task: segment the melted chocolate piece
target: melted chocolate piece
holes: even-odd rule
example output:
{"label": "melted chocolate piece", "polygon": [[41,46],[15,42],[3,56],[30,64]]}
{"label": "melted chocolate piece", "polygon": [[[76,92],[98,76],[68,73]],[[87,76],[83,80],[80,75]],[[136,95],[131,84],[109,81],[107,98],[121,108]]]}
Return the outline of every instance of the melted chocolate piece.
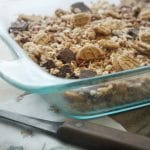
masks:
{"label": "melted chocolate piece", "polygon": [[81,69],[79,78],[87,78],[96,76],[97,74],[95,71],[91,70],[82,70]]}
{"label": "melted chocolate piece", "polygon": [[48,60],[47,62],[42,65],[42,67],[44,67],[48,69],[51,69],[56,67],[54,62],[52,60]]}
{"label": "melted chocolate piece", "polygon": [[132,36],[135,40],[137,38],[139,33],[139,29],[135,28],[134,29],[130,29],[128,32],[129,35]]}
{"label": "melted chocolate piece", "polygon": [[10,29],[9,27],[9,32],[18,31],[27,31],[28,29],[28,23],[23,21],[19,21],[12,23]]}
{"label": "melted chocolate piece", "polygon": [[20,40],[21,43],[24,44],[25,44],[25,43],[30,41],[28,37],[22,37]]}
{"label": "melted chocolate piece", "polygon": [[82,2],[77,2],[79,3],[75,3],[71,5],[71,10],[73,13],[77,13],[77,11],[75,10],[80,10],[82,12],[91,12],[91,9],[86,5]]}
{"label": "melted chocolate piece", "polygon": [[65,78],[67,74],[67,73],[71,75],[70,76],[74,73],[73,72],[72,68],[68,65],[65,65],[59,69],[59,73],[56,75],[59,77]]}
{"label": "melted chocolate piece", "polygon": [[59,59],[63,62],[65,63],[69,63],[73,60],[75,60],[75,55],[70,49],[66,48],[65,49],[61,51],[57,57]]}

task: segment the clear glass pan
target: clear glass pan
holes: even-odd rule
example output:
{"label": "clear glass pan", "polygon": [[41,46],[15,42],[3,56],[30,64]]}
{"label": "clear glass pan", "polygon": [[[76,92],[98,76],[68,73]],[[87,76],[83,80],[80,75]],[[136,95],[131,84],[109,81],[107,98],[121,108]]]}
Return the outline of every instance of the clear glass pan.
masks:
{"label": "clear glass pan", "polygon": [[[133,70],[129,70],[113,74],[103,76],[77,80],[71,80],[58,78],[48,74],[44,71],[24,54],[23,50],[17,44],[9,35],[7,31],[9,26],[11,22],[15,20],[18,14],[31,14],[48,15],[52,15],[57,8],[62,8],[66,9],[73,3],[78,2],[75,0],[57,0],[53,1],[47,0],[31,0],[33,1],[25,0],[0,0],[0,36],[2,39],[15,54],[16,54],[17,58],[12,61],[0,61],[0,76],[5,80],[11,84],[19,88],[29,92],[33,92],[41,94],[45,99],[49,99],[55,105],[67,116],[79,119],[88,119],[121,112],[141,107],[150,105],[150,66],[138,68]],[[89,4],[92,0],[84,0],[85,3]],[[118,1],[114,0],[112,2],[118,4]]]}

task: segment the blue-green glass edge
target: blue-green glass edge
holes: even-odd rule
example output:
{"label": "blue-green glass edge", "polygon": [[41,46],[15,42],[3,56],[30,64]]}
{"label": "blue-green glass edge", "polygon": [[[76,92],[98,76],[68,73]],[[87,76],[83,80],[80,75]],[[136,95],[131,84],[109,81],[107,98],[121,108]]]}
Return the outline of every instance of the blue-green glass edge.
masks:
{"label": "blue-green glass edge", "polygon": [[106,109],[101,111],[101,113],[99,110],[96,112],[89,114],[84,114],[78,115],[74,114],[70,114],[66,112],[62,112],[64,115],[70,118],[78,119],[80,120],[84,120],[93,119],[106,116],[116,114],[123,112],[126,112],[127,111],[136,109],[148,106],[150,106],[150,99],[146,99],[148,100],[138,101],[140,102],[134,102],[127,104],[123,104],[119,106],[117,106],[110,108],[106,108]]}
{"label": "blue-green glass edge", "polygon": [[23,90],[34,93],[46,94],[56,92],[60,92],[73,89],[80,88],[85,86],[89,86],[102,83],[108,80],[108,79],[112,79],[112,80],[116,79],[127,78],[127,75],[134,76],[132,77],[139,75],[139,74],[148,73],[146,72],[150,71],[150,66],[145,66],[147,67],[142,67],[137,69],[129,70],[116,73],[108,75],[101,76],[89,78],[84,79],[73,82],[73,81],[70,83],[62,84],[54,86],[46,86],[42,87],[38,86],[27,86],[23,84],[18,84],[17,82],[10,80],[12,79],[8,77],[10,76],[3,76],[3,74],[0,74],[0,75],[3,79],[7,81],[11,84]]}

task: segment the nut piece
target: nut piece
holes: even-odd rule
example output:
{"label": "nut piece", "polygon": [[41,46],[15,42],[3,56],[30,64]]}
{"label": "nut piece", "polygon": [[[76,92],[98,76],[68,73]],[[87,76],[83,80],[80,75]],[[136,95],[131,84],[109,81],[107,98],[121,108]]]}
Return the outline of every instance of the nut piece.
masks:
{"label": "nut piece", "polygon": [[119,59],[117,59],[120,66],[123,70],[126,70],[135,68],[139,66],[140,66],[140,62],[139,62],[135,59],[129,56],[123,55],[119,57],[117,58]]}
{"label": "nut piece", "polygon": [[101,46],[107,49],[111,49],[109,50],[114,49],[118,49],[120,46],[121,45],[117,42],[115,42],[111,40],[101,40],[100,43]]}
{"label": "nut piece", "polygon": [[150,45],[142,42],[135,42],[137,43],[133,44],[133,46],[135,49],[136,50],[141,53],[146,55],[150,56]]}
{"label": "nut piece", "polygon": [[79,60],[88,61],[92,60],[99,59],[106,54],[105,53],[103,50],[102,50],[98,48],[93,45],[87,45],[82,48],[80,50],[77,54],[76,56],[77,62]]}
{"label": "nut piece", "polygon": [[78,27],[81,27],[89,23],[91,19],[91,16],[89,14],[85,13],[80,13],[75,15],[74,15],[72,19],[73,24]]}
{"label": "nut piece", "polygon": [[146,43],[150,44],[150,28],[142,28],[139,33],[139,38],[142,42],[146,42]]}
{"label": "nut piece", "polygon": [[102,25],[98,25],[100,26],[95,26],[94,29],[96,33],[104,35],[110,35],[111,33],[111,29]]}
{"label": "nut piece", "polygon": [[39,32],[39,33],[33,36],[33,42],[37,44],[43,45],[48,44],[49,40],[49,39],[48,35],[44,32]]}

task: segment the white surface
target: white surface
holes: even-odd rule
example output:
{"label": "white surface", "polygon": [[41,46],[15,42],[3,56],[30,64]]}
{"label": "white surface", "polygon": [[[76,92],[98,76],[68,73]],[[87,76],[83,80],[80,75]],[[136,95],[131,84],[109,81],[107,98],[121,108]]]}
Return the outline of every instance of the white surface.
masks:
{"label": "white surface", "polygon": [[[7,84],[7,83],[0,79],[0,109],[10,110],[8,111],[16,112],[34,117],[37,117],[42,119],[51,120],[55,120],[60,121],[65,120],[65,117],[52,111],[50,111],[50,100],[49,102],[45,101],[39,96],[35,94],[27,95],[23,97],[19,102],[18,100],[18,96],[24,93],[24,92],[13,87]],[[16,126],[12,126],[11,124],[4,122],[0,120],[0,150],[10,150],[11,146],[18,149],[16,150],[23,150],[18,147],[20,146],[24,148],[22,149],[25,150],[50,150],[54,149],[61,150],[65,149],[70,150],[77,150],[78,148],[63,144],[49,136],[44,134],[33,131],[32,133],[25,131],[28,129],[24,128],[20,128]],[[32,8],[31,5],[36,1],[34,0],[0,0],[0,19],[1,17],[5,18],[5,13],[9,14],[10,17],[5,19],[9,19],[11,20],[12,11],[16,13],[22,11],[23,13],[26,8],[27,8],[31,10],[32,12]],[[91,121],[103,125],[108,126],[122,130],[125,130],[122,126],[110,118],[108,117],[94,120]],[[0,59],[6,59],[10,58],[10,54],[8,52],[8,48],[6,51],[6,47],[0,40]],[[45,11],[47,11],[50,6],[43,2],[53,1],[52,0],[37,0],[41,2],[41,7],[45,6]],[[61,3],[65,5],[77,1],[75,0],[71,1],[69,0],[65,0],[65,3]],[[43,11],[39,11],[38,12],[39,8],[37,8],[38,13],[46,13]],[[19,8],[20,5],[25,6],[25,5],[29,7],[27,7]],[[55,0],[55,2],[60,2],[60,0]],[[60,4],[56,3],[59,8]],[[50,10],[53,11],[53,9]]]}

